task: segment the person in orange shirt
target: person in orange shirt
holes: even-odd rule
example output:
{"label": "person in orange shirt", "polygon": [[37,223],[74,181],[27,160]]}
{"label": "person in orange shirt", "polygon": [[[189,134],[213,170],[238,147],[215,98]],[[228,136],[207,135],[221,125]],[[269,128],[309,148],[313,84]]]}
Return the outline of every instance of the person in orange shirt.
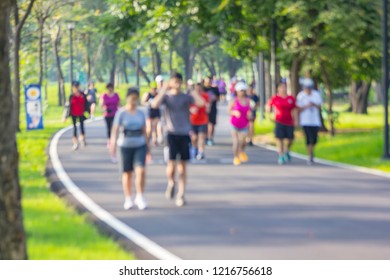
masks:
{"label": "person in orange shirt", "polygon": [[192,144],[191,151],[191,157],[196,159],[201,160],[205,158],[205,150],[206,136],[208,128],[208,120],[209,122],[208,114],[210,105],[209,100],[209,95],[205,92],[203,87],[201,83],[197,83],[195,87],[195,91],[197,91],[206,103],[203,107],[199,107],[195,105],[191,105],[190,110],[191,115],[190,116],[190,120],[192,127],[192,133],[191,140]]}

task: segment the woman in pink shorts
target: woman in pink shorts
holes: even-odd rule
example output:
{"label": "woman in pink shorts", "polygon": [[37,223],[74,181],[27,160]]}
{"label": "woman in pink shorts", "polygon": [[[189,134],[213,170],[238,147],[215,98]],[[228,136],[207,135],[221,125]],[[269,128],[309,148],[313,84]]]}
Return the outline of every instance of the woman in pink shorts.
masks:
{"label": "woman in pink shorts", "polygon": [[233,149],[234,155],[233,164],[237,166],[244,162],[248,162],[248,157],[245,151],[246,143],[246,138],[248,134],[249,128],[249,122],[252,116],[250,105],[250,99],[246,96],[247,86],[244,82],[239,82],[235,85],[236,97],[229,103],[229,115],[231,116],[230,120],[232,127]]}

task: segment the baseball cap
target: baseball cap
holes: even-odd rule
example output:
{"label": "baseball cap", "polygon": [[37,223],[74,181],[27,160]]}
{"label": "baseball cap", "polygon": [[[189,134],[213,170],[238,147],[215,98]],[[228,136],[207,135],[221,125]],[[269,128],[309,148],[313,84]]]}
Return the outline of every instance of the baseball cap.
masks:
{"label": "baseball cap", "polygon": [[239,81],[241,82],[238,82],[235,86],[235,90],[237,91],[241,91],[245,90],[243,91],[247,90],[247,85],[243,82]]}
{"label": "baseball cap", "polygon": [[158,83],[163,81],[165,79],[161,76],[163,75],[157,75],[155,79],[156,82]]}
{"label": "baseball cap", "polygon": [[81,85],[80,84],[78,81],[73,81],[72,83],[72,87],[73,86],[77,87]]}
{"label": "baseball cap", "polygon": [[308,88],[312,89],[314,87],[314,83],[312,79],[308,78],[304,78],[306,79],[303,79],[302,83],[302,87],[304,88]]}
{"label": "baseball cap", "polygon": [[194,83],[192,79],[189,79],[187,82],[188,85],[190,86],[194,85]]}
{"label": "baseball cap", "polygon": [[150,82],[150,87],[153,88],[157,88],[157,82],[153,81]]}

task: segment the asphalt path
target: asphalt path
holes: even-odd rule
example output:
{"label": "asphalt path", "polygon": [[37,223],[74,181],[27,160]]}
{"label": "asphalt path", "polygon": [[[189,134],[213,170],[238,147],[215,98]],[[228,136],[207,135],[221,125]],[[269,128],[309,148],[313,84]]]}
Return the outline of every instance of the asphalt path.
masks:
{"label": "asphalt path", "polygon": [[133,209],[129,211],[123,210],[123,196],[118,165],[111,162],[106,146],[106,133],[104,121],[99,120],[86,125],[87,147],[71,152],[71,130],[65,132],[59,140],[58,149],[59,158],[65,170],[73,182],[95,202],[118,219],[178,257],[187,259],[390,259],[390,179],[383,177],[321,164],[307,166],[304,160],[293,158],[292,162],[283,166],[276,165],[277,156],[275,152],[259,147],[248,147],[249,163],[233,167],[230,135],[226,107],[221,106],[216,134],[216,146],[206,148],[206,160],[190,164],[186,199],[188,204],[181,208],[176,207],[174,201],[165,199],[164,194],[166,184],[165,167],[162,161],[162,148],[155,148],[152,153],[153,162],[147,167],[146,199],[150,208],[144,211]]}

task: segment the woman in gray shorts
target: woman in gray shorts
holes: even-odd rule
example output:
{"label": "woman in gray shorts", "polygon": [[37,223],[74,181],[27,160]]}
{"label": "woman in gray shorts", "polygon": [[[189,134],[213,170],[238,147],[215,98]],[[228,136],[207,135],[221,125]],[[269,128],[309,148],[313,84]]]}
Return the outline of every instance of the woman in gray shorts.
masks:
{"label": "woman in gray shorts", "polygon": [[[122,174],[122,184],[125,197],[124,208],[126,210],[132,208],[134,204],[141,210],[145,209],[147,205],[143,196],[145,184],[145,164],[147,151],[146,122],[145,116],[143,112],[137,108],[139,101],[139,91],[135,88],[129,88],[127,95],[125,108],[117,112],[114,119],[111,138],[111,154],[116,155],[116,147],[118,146],[119,150],[120,162]],[[131,194],[133,173],[135,173],[136,196],[133,204]]]}

